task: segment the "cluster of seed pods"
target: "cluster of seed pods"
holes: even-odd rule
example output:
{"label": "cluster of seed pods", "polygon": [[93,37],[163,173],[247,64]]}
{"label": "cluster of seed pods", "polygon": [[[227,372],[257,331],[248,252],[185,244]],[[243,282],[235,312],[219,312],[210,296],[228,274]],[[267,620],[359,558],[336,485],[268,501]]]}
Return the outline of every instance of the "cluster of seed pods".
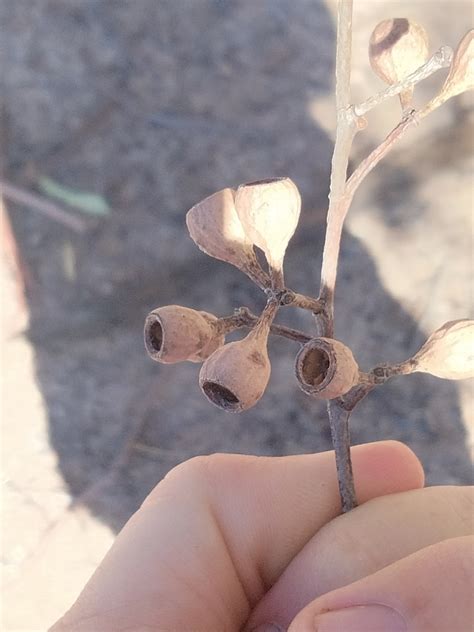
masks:
{"label": "cluster of seed pods", "polygon": [[[190,236],[200,249],[210,256],[233,265],[246,274],[267,296],[266,307],[254,321],[247,336],[240,340],[226,343],[225,335],[238,327],[229,326],[229,318],[219,318],[209,313],[175,305],[159,307],[146,317],[144,335],[147,352],[153,360],[166,364],[184,361],[202,362],[198,383],[208,400],[225,411],[240,412],[253,407],[263,395],[270,378],[271,366],[268,354],[268,338],[283,295],[289,291],[285,289],[283,265],[286,249],[299,221],[301,202],[299,191],[291,179],[283,177],[242,184],[236,190],[226,188],[206,198],[187,211],[186,222]],[[367,374],[361,373],[350,349],[341,342],[332,338],[300,334],[304,340],[295,360],[296,377],[303,391],[316,399],[335,399],[343,396],[363,382],[367,383]],[[432,334],[418,352],[411,359],[392,367],[381,365],[373,370],[374,384],[380,375],[387,377],[421,371],[446,379],[461,379],[474,376],[474,320],[450,321]],[[377,25],[370,38],[369,57],[373,70],[388,84],[396,84],[418,69],[429,57],[428,37],[423,27],[407,19],[384,20]],[[453,96],[474,87],[474,31],[470,30],[463,38],[455,51],[449,72],[440,92],[424,108],[428,111]],[[400,99],[404,112],[409,111],[413,95],[413,85],[400,93]],[[256,254],[256,247],[264,254],[267,266],[261,264]],[[319,300],[306,297],[310,306]]]}
{"label": "cluster of seed pods", "polygon": [[[145,324],[145,346],[151,358],[164,364],[185,361],[202,362],[199,378],[200,387],[209,401],[225,411],[240,412],[253,407],[263,395],[270,378],[271,366],[268,354],[268,340],[272,323],[280,306],[278,297],[284,288],[283,263],[287,245],[297,227],[301,202],[297,187],[288,177],[243,184],[237,190],[223,189],[193,207],[187,214],[186,220],[190,235],[200,249],[211,256],[234,265],[247,274],[268,296],[267,305],[248,334],[241,340],[225,343],[228,319],[220,319],[209,313],[175,305],[159,307],[147,316]],[[341,342],[331,338],[309,336],[296,355],[295,366],[296,376],[303,391],[317,399],[332,399],[342,396],[359,383],[362,375],[350,349]],[[451,380],[465,377],[472,372],[472,353],[470,361],[462,350],[469,337],[471,344],[474,330],[472,321],[454,321],[435,332],[419,352],[404,364],[398,365],[398,374],[422,370]],[[268,270],[262,267],[255,253],[254,246],[262,250],[268,263]]]}

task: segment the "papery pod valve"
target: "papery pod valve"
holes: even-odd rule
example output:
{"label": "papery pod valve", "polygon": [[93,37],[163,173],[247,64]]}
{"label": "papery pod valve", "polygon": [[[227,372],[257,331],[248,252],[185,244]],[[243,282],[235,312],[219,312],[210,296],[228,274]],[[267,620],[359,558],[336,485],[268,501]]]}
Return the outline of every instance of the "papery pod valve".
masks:
{"label": "papery pod valve", "polygon": [[257,325],[244,339],[226,344],[215,352],[206,360],[201,369],[199,379],[200,387],[209,401],[223,410],[229,412],[242,412],[254,406],[262,396],[267,386],[271,371],[271,366],[268,355],[267,345],[270,323],[270,319],[264,318]]}
{"label": "papery pod valve", "polygon": [[472,28],[461,40],[454,54],[450,69],[442,89],[437,99],[443,101],[474,88],[474,31]]}
{"label": "papery pod valve", "polygon": [[202,362],[218,348],[224,344],[224,335],[219,332],[217,317],[209,313],[175,305],[171,305],[158,308],[149,313],[145,321],[144,332],[145,347],[149,355],[153,360],[164,363],[175,363],[183,361]]}
{"label": "papery pod valve", "polygon": [[226,188],[211,195],[192,207],[186,215],[186,223],[191,237],[201,250],[210,256],[233,265],[246,274],[262,288],[268,287],[269,283],[268,275],[261,269],[253,249],[253,243],[244,230],[235,208],[235,190]]}
{"label": "papery pod valve", "polygon": [[258,181],[240,185],[237,190],[235,201],[236,210],[246,233],[255,245],[263,251],[273,274],[274,279],[281,275],[277,283],[282,285],[282,267],[287,245],[294,233],[298,223],[301,207],[301,198],[297,187],[290,178],[270,178],[272,179]]}
{"label": "papery pod valve", "polygon": [[[372,32],[369,45],[369,58],[372,69],[380,78],[390,85],[400,82],[426,62],[429,56],[429,45],[428,36],[424,28],[415,22],[404,18],[395,18],[380,22]],[[399,95],[403,107],[409,105],[413,92],[413,86]]]}
{"label": "papery pod valve", "polygon": [[474,377],[474,321],[465,319],[447,322],[432,334],[418,352],[408,361],[404,364],[411,366],[413,371],[425,372],[440,378],[456,380]]}
{"label": "papery pod valve", "polygon": [[321,337],[312,339],[302,346],[296,357],[295,367],[296,375],[302,390],[318,399],[334,399],[348,392],[359,380],[359,369],[350,349],[338,340]]}

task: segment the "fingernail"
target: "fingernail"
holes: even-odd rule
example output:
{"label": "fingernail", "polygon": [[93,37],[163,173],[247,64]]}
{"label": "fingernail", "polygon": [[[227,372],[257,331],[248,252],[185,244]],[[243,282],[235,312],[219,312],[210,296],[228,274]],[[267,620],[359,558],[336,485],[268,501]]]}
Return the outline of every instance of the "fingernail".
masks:
{"label": "fingernail", "polygon": [[264,623],[257,626],[258,627],[252,629],[251,632],[284,632],[283,628],[278,625],[274,623]]}
{"label": "fingernail", "polygon": [[314,632],[407,632],[407,625],[403,618],[395,611],[388,607],[377,605],[369,605],[367,606],[361,606],[351,607],[336,611],[326,613],[317,616],[314,623]]}

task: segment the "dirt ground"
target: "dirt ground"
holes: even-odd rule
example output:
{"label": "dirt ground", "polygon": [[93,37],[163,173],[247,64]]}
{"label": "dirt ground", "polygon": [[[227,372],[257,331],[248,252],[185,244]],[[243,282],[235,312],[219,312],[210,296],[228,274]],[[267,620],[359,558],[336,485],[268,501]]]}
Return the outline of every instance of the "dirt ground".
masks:
{"label": "dirt ground", "polygon": [[[142,339],[143,319],[154,306],[176,303],[225,315],[241,304],[259,310],[263,299],[239,271],[204,256],[188,237],[183,219],[190,206],[217,189],[274,175],[290,175],[299,186],[303,199],[302,220],[287,254],[287,284],[296,290],[314,294],[318,285],[334,124],[333,106],[334,6],[331,0],[0,0],[2,74],[1,132],[3,179],[37,195],[40,177],[105,197],[112,209],[105,217],[89,217],[64,206],[87,226],[79,233],[6,196],[2,232],[2,470],[4,520],[2,530],[3,630],[44,630],[69,605],[128,517],[170,468],[191,456],[219,451],[274,455],[329,450],[330,436],[324,408],[300,392],[293,376],[294,342],[271,341],[272,378],[266,394],[256,408],[237,416],[223,413],[208,404],[199,391],[196,365],[157,366],[145,356]],[[350,345],[363,369],[382,361],[400,361],[416,351],[430,332],[447,320],[472,316],[472,160],[473,100],[462,96],[416,129],[369,178],[354,202],[343,239],[336,303],[338,337]],[[390,438],[407,442],[422,460],[430,484],[466,484],[472,479],[472,383],[449,383],[423,375],[396,380],[371,394],[356,411],[352,423],[353,444]],[[383,87],[367,66],[366,51],[371,28],[382,18],[407,15],[421,21],[431,34],[433,51],[442,44],[454,45],[473,22],[470,0],[409,1],[355,0],[353,94],[358,101]],[[361,159],[398,120],[395,103],[370,115],[368,128],[357,140],[353,156]],[[280,321],[311,330],[307,315],[285,313]],[[422,103],[441,81],[441,74],[419,88],[417,99]]]}

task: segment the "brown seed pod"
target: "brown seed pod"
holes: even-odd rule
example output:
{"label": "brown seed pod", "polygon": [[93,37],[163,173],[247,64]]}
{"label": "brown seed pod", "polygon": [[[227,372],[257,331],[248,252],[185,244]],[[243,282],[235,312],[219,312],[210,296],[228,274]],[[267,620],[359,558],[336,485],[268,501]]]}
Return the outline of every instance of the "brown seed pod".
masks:
{"label": "brown seed pod", "polygon": [[339,341],[322,337],[312,339],[301,348],[296,357],[295,367],[296,375],[302,390],[318,399],[334,399],[344,394],[359,382],[359,369],[350,349]]}
{"label": "brown seed pod", "polygon": [[274,284],[280,288],[283,284],[283,260],[288,243],[294,233],[298,223],[301,207],[301,200],[299,192],[293,181],[288,177],[263,180],[240,185],[237,190],[235,201],[236,209],[245,231],[254,244],[264,252],[272,273]]}
{"label": "brown seed pod", "polygon": [[144,332],[144,340],[146,349],[149,355],[153,360],[164,363],[175,363],[183,361],[202,362],[218,348],[224,344],[224,335],[219,332],[217,325],[218,321],[217,317],[209,313],[175,305],[171,305],[158,308],[149,313],[145,321]]}
{"label": "brown seed pod", "polygon": [[255,328],[242,340],[229,343],[218,349],[205,361],[200,371],[199,382],[201,389],[209,401],[223,410],[229,412],[241,412],[253,407],[262,396],[267,386],[271,371],[271,367],[268,355],[267,346],[270,324],[277,309],[267,307]]}
{"label": "brown seed pod", "polygon": [[[426,62],[429,56],[429,43],[428,36],[424,28],[415,22],[404,18],[395,18],[380,22],[372,32],[369,44],[369,58],[372,69],[382,80],[391,85],[404,79]],[[411,101],[413,94],[413,86],[400,94],[401,107],[407,107]]]}
{"label": "brown seed pod", "polygon": [[474,321],[465,319],[447,322],[432,334],[418,352],[405,364],[411,366],[413,371],[425,372],[440,378],[456,380],[474,377]]}
{"label": "brown seed pod", "polygon": [[451,63],[450,70],[438,98],[443,102],[452,97],[474,88],[474,29],[470,29],[461,40],[455,52]]}
{"label": "brown seed pod", "polygon": [[246,274],[261,287],[265,288],[270,285],[268,276],[261,268],[256,257],[251,239],[246,234],[235,209],[235,191],[230,188],[226,188],[208,197],[191,208],[186,215],[186,223],[191,237],[201,250],[210,256],[234,265]]}

